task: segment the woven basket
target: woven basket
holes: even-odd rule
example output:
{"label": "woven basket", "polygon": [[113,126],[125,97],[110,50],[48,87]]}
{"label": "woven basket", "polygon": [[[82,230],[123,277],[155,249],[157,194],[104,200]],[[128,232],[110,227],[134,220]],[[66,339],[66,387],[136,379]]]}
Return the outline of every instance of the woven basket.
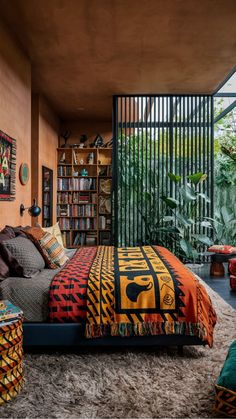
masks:
{"label": "woven basket", "polygon": [[234,418],[236,417],[236,393],[230,390],[220,386],[216,385],[215,386],[216,395],[215,404],[215,411],[220,414],[226,416]]}
{"label": "woven basket", "polygon": [[5,402],[9,401],[18,394],[21,389],[23,382],[23,350],[22,345],[23,335],[22,324],[22,320],[17,320],[6,326],[0,327],[0,405]]}

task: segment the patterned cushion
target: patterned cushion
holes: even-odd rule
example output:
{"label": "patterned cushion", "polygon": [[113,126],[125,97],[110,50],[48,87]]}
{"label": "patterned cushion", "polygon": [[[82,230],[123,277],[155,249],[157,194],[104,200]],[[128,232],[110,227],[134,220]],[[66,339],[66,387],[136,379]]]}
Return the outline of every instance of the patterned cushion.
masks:
{"label": "patterned cushion", "polygon": [[47,256],[50,259],[51,263],[56,265],[56,267],[62,267],[69,259],[66,255],[64,250],[57,240],[53,235],[49,233],[45,233],[45,234],[38,242],[42,250]]}
{"label": "patterned cushion", "polygon": [[208,250],[209,252],[213,252],[221,254],[236,254],[236,247],[229,245],[214,245],[208,248]]}
{"label": "patterned cushion", "polygon": [[46,233],[43,231],[41,227],[31,227],[25,231],[25,233],[29,239],[33,242],[38,249],[45,261],[46,265],[46,267],[52,269],[56,269],[58,266],[56,264],[52,263],[51,259],[48,255],[48,253],[43,250],[39,242],[39,240],[43,238]]}
{"label": "patterned cushion", "polygon": [[31,277],[35,275],[38,271],[44,269],[45,263],[41,255],[34,245],[31,241],[24,237],[19,236],[3,242],[2,245],[4,249],[4,254],[9,258],[9,262],[11,265],[14,264],[12,268],[18,275],[25,277]]}
{"label": "patterned cushion", "polygon": [[42,227],[42,230],[51,234],[56,238],[60,245],[64,248],[61,232],[58,221],[55,225],[46,228]]}

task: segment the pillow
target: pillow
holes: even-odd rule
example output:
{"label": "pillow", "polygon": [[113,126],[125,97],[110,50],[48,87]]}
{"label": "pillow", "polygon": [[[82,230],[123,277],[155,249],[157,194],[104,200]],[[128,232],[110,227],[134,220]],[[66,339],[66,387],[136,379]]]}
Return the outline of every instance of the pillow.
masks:
{"label": "pillow", "polygon": [[37,248],[44,259],[46,264],[46,267],[52,269],[57,269],[58,266],[54,263],[50,260],[52,259],[48,256],[48,253],[43,250],[39,242],[39,240],[43,238],[46,233],[43,231],[41,227],[32,227],[24,231],[27,236],[34,244]]}
{"label": "pillow", "polygon": [[56,265],[56,267],[62,267],[69,259],[66,255],[63,247],[59,244],[57,240],[53,235],[49,233],[45,233],[45,234],[38,242],[42,250],[47,256],[51,261],[51,263]]}
{"label": "pillow", "polygon": [[16,273],[17,275],[25,277],[30,277],[34,276],[37,272],[41,270],[45,267],[45,263],[41,255],[36,248],[32,242],[28,239],[20,236],[1,242],[1,250],[4,254],[4,255],[8,260],[9,265],[12,271]]}
{"label": "pillow", "polygon": [[55,225],[46,228],[42,227],[42,230],[51,234],[55,237],[60,245],[64,248],[64,246],[61,232],[58,221]]}
{"label": "pillow", "polygon": [[214,245],[208,248],[208,250],[209,252],[213,252],[221,254],[236,254],[236,247],[229,245]]}
{"label": "pillow", "polygon": [[[10,272],[9,273],[9,268],[6,262],[4,259],[2,254],[0,254],[0,280],[1,280],[8,277]],[[10,228],[6,227],[0,232],[0,243],[4,241],[15,237],[14,231],[9,227]]]}

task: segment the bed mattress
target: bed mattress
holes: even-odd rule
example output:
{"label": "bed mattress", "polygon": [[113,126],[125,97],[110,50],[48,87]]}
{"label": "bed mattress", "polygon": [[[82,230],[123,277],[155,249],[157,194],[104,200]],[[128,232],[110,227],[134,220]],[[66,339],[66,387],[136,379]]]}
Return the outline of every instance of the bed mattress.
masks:
{"label": "bed mattress", "polygon": [[[49,290],[52,279],[61,269],[51,270],[53,269],[44,269],[33,278],[11,277],[5,279],[0,284],[0,299],[9,300],[15,305],[19,307],[23,310],[25,321],[30,322],[45,322],[48,318],[48,308]],[[74,254],[76,250],[66,250],[66,254],[70,259]]]}

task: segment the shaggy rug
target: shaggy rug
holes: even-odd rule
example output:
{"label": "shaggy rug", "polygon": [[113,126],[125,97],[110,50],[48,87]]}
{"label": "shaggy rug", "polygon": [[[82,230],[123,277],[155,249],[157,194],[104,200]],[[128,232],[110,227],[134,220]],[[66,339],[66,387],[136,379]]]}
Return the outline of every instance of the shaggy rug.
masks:
{"label": "shaggy rug", "polygon": [[223,364],[229,345],[235,337],[236,311],[225,302],[212,290],[206,286],[218,315],[218,321],[215,331],[214,347],[212,349],[200,347],[184,348],[184,357],[180,357],[174,349],[143,350],[98,352],[59,354],[25,354],[25,385],[20,395],[7,404],[0,408],[0,417],[23,418],[150,418],[203,418],[215,416],[212,412],[214,402],[214,384]]}

